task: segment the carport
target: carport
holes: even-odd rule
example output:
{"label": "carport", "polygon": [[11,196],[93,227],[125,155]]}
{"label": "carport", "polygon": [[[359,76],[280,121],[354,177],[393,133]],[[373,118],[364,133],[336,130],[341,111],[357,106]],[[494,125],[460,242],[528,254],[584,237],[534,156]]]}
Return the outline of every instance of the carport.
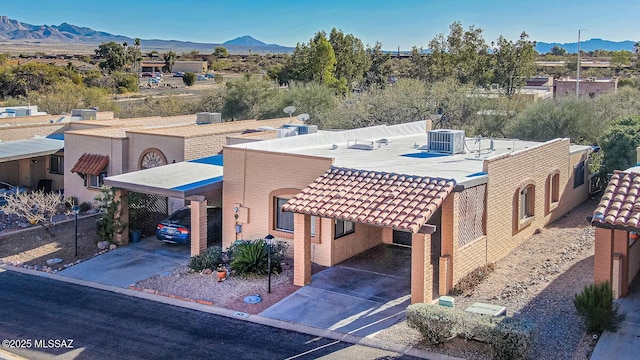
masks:
{"label": "carport", "polygon": [[127,225],[122,232],[114,235],[116,240],[119,244],[125,244],[129,242],[129,234],[128,221],[129,215],[128,192],[136,192],[146,194],[164,196],[170,198],[186,200],[190,201],[191,213],[191,256],[198,255],[206,249],[207,243],[207,199],[217,198],[221,200],[222,192],[223,166],[223,155],[214,155],[214,156],[156,167],[105,178],[103,184],[116,188],[116,199],[121,204],[120,220]]}

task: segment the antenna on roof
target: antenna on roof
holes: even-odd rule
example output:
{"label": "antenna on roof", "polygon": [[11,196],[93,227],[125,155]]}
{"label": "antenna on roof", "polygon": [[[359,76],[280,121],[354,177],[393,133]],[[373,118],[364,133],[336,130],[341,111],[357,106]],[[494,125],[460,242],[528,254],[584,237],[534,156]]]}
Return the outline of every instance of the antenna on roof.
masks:
{"label": "antenna on roof", "polygon": [[289,117],[291,117],[291,115],[294,111],[295,113],[296,107],[294,106],[288,106],[283,109],[283,111],[288,114],[289,114]]}
{"label": "antenna on roof", "polygon": [[297,119],[301,121],[306,124],[310,117],[310,115],[306,113],[301,114],[297,115]]}

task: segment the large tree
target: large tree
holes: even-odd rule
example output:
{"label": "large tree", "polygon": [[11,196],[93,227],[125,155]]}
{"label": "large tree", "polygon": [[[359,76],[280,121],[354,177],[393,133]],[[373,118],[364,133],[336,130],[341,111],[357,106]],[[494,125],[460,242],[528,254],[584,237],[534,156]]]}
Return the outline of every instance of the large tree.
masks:
{"label": "large tree", "polygon": [[165,63],[165,66],[168,71],[168,72],[172,72],[172,69],[175,63],[176,57],[176,53],[172,51],[168,51],[163,55],[163,59]]}
{"label": "large tree", "polygon": [[352,86],[363,80],[365,72],[371,67],[371,60],[361,40],[350,34],[345,34],[340,30],[333,28],[329,35],[329,41],[332,46],[336,59],[335,72],[334,76],[338,79],[345,79],[348,85]]}
{"label": "large tree", "polygon": [[368,88],[375,84],[380,86],[385,84],[392,72],[391,65],[391,55],[382,51],[382,44],[377,41],[373,47],[367,47],[367,53],[370,58],[371,65],[365,73],[365,84]]}
{"label": "large tree", "polygon": [[95,52],[101,59],[99,66],[104,72],[109,73],[116,71],[123,71],[129,58],[126,49],[126,45],[111,41],[107,43],[101,43]]}
{"label": "large tree", "polygon": [[460,82],[464,84],[468,83],[473,84],[484,84],[489,80],[487,77],[489,66],[488,46],[482,36],[483,30],[472,25],[465,31],[460,22],[455,22],[450,25],[450,31],[448,35],[440,34],[433,38],[429,43],[429,59],[430,64],[429,73],[432,80],[441,80],[452,75]]}
{"label": "large tree", "polygon": [[637,160],[637,155],[636,150],[640,143],[640,116],[636,115],[618,119],[602,136],[599,143],[604,153],[602,164],[602,170],[606,173],[610,173],[616,170],[624,170],[636,164]]}
{"label": "large tree", "polygon": [[495,62],[494,71],[494,81],[502,86],[507,96],[511,96],[515,93],[517,89],[524,85],[527,79],[534,75],[536,71],[535,60],[536,55],[535,42],[529,40],[529,37],[526,32],[522,32],[519,39],[515,43],[512,41],[500,36],[495,44],[493,56]]}

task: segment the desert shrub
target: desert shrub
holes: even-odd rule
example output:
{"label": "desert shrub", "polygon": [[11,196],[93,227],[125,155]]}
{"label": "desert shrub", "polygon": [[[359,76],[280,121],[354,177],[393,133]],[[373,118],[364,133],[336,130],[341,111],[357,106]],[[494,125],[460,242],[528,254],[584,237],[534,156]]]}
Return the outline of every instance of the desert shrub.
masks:
{"label": "desert shrub", "polygon": [[528,351],[533,342],[535,325],[525,320],[517,318],[503,317],[492,329],[489,343],[490,343],[494,352],[494,359],[526,359]]}
{"label": "desert shrub", "polygon": [[186,72],[183,76],[182,78],[184,83],[187,86],[193,86],[196,80],[196,74],[191,72]]}
{"label": "desert shrub", "polygon": [[574,305],[578,313],[583,319],[587,332],[599,334],[605,330],[616,331],[620,322],[624,319],[625,315],[618,313],[619,304],[613,302],[614,297],[609,281],[598,284],[590,284],[586,286],[580,294],[576,294],[573,300]]}
{"label": "desert shrub", "polygon": [[455,309],[445,307],[426,304],[412,304],[407,309],[406,317],[407,323],[410,327],[418,330],[425,339],[432,344],[440,344],[455,337],[456,335],[456,327],[460,318],[460,312]]}
{"label": "desert shrub", "polygon": [[[253,241],[237,241],[227,250],[227,255],[231,261],[231,268],[239,275],[264,275],[268,274],[268,246],[264,240],[260,239]],[[276,241],[271,244],[271,272],[277,274],[281,273],[281,262],[287,246],[284,242]]]}
{"label": "desert shrub", "polygon": [[525,359],[532,342],[535,329],[535,325],[523,319],[507,317],[491,317],[468,312],[458,309],[421,303],[410,305],[407,309],[406,318],[409,326],[418,330],[427,341],[433,344],[439,344],[455,337],[487,343],[491,345],[494,353],[494,357],[498,359]]}
{"label": "desert shrub", "polygon": [[224,80],[224,78],[222,74],[215,74],[214,76],[214,80],[216,84],[221,84]]}
{"label": "desert shrub", "polygon": [[495,270],[495,264],[491,263],[486,265],[478,267],[465,276],[449,291],[449,295],[453,296],[457,296],[472,293],[475,288],[486,278],[490,275],[489,274]]}
{"label": "desert shrub", "polygon": [[87,202],[82,202],[79,206],[79,208],[80,212],[84,212],[83,213],[92,209],[93,207],[91,203]]}
{"label": "desert shrub", "polygon": [[195,271],[201,271],[207,269],[215,270],[221,265],[223,264],[222,257],[223,255],[220,247],[210,247],[202,254],[191,257],[189,265],[189,268]]}

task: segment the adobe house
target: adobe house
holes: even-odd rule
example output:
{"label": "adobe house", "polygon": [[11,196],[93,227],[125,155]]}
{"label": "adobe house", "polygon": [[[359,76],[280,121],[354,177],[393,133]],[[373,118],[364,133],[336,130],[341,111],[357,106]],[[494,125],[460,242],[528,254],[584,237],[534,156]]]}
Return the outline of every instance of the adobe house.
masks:
{"label": "adobe house", "polygon": [[[624,171],[616,171],[611,178],[590,220],[595,229],[594,270],[594,283],[610,282],[616,298],[628,296],[629,292],[629,286],[640,270],[640,245],[638,239],[640,232],[640,201],[638,197],[640,190],[640,166],[636,165]],[[638,157],[640,160],[640,148],[638,148]]]}
{"label": "adobe house", "polygon": [[411,302],[429,302],[448,292],[457,281],[477,267],[499,260],[535,232],[585,200],[589,194],[588,159],[592,147],[572,145],[568,139],[556,139],[542,143],[507,139],[466,138],[461,130],[431,130],[431,121],[413,123],[293,136],[264,141],[224,146],[223,224],[223,249],[236,240],[264,238],[268,234],[288,243],[294,259],[294,285],[303,286],[311,282],[311,263],[331,266],[382,243],[411,247]]}

